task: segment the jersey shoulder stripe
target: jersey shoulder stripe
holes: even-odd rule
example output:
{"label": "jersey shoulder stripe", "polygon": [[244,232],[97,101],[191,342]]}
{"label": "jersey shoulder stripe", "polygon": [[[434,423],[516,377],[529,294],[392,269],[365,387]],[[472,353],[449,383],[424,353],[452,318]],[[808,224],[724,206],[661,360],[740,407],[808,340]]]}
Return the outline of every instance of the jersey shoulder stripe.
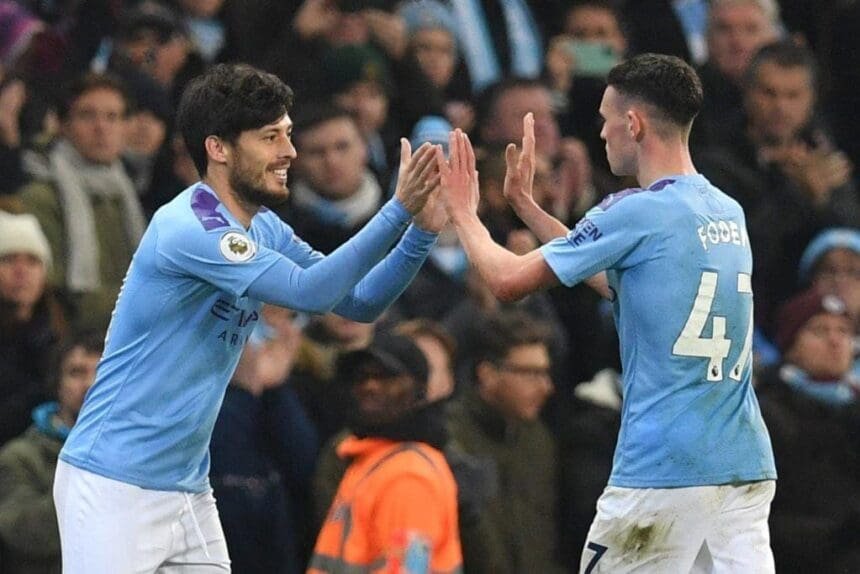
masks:
{"label": "jersey shoulder stripe", "polygon": [[230,227],[230,222],[216,209],[221,204],[217,197],[207,190],[204,186],[200,185],[194,191],[191,198],[191,208],[200,223],[206,231],[210,231],[226,227]]}
{"label": "jersey shoulder stripe", "polygon": [[621,202],[624,199],[643,192],[657,192],[661,191],[669,185],[676,181],[673,179],[664,179],[656,182],[648,188],[628,188],[612,194],[608,195],[597,207],[603,211],[605,211]]}

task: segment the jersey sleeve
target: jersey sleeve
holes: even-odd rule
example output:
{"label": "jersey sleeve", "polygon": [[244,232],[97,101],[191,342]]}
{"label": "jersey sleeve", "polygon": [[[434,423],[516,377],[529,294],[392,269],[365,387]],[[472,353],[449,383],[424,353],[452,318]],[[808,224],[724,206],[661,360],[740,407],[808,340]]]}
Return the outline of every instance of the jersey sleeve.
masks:
{"label": "jersey sleeve", "polygon": [[195,226],[173,227],[163,225],[158,228],[157,257],[159,268],[166,273],[197,278],[237,297],[244,295],[249,285],[282,257],[277,251],[258,245],[242,228],[225,227],[216,231],[206,231]]}
{"label": "jersey sleeve", "polygon": [[631,267],[649,258],[647,243],[652,234],[652,223],[647,212],[647,199],[634,196],[615,203],[604,203],[589,210],[585,215],[565,237],[555,239],[539,248],[547,263],[562,283],[568,286],[572,286],[603,270]]}

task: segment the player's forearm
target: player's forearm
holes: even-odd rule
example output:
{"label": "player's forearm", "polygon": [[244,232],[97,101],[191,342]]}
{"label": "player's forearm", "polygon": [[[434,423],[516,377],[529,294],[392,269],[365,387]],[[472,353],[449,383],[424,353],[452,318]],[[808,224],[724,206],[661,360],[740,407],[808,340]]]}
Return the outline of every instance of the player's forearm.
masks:
{"label": "player's forearm", "polygon": [[496,298],[505,301],[520,299],[526,293],[519,293],[508,279],[515,277],[521,266],[521,257],[509,251],[495,242],[486,228],[474,213],[452,219],[460,242],[464,249],[471,264],[478,272]]}
{"label": "player's forearm", "polygon": [[570,229],[560,221],[548,213],[533,201],[528,201],[512,205],[517,216],[526,224],[529,229],[538,239],[542,243],[546,243],[556,238],[566,236]]}
{"label": "player's forearm", "polygon": [[305,270],[288,259],[284,258],[258,277],[248,288],[249,295],[261,301],[301,311],[320,313],[331,311],[385,255],[406,226],[411,216],[397,199],[392,199],[354,236],[329,255]]}
{"label": "player's forearm", "polygon": [[377,319],[402,293],[413,279],[430,252],[439,235],[425,231],[413,225],[407,231],[397,246],[360,281],[349,295],[334,308],[334,312],[350,319],[363,322],[371,322]]}

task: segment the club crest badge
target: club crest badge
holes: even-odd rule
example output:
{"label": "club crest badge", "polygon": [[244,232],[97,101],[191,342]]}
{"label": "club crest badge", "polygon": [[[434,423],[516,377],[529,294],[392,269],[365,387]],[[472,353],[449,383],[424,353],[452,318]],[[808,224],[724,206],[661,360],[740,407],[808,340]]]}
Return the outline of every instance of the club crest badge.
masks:
{"label": "club crest badge", "polygon": [[222,235],[219,244],[220,251],[224,258],[232,262],[244,262],[253,258],[256,253],[256,247],[253,241],[245,235],[236,231],[228,231]]}

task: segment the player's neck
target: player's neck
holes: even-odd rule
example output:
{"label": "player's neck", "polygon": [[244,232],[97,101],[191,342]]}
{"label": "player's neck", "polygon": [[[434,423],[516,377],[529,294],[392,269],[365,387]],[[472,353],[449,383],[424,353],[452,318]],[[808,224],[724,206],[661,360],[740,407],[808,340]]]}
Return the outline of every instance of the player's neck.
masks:
{"label": "player's neck", "polygon": [[252,219],[259,209],[259,205],[242,200],[239,195],[231,186],[228,179],[222,176],[218,173],[213,173],[210,171],[203,177],[202,182],[209,186],[215,193],[224,206],[246,230],[250,227]]}
{"label": "player's neck", "polygon": [[649,187],[657,181],[671,176],[690,175],[698,173],[692,161],[686,142],[676,141],[672,142],[655,142],[644,148],[640,154],[637,178],[639,185],[643,188]]}

